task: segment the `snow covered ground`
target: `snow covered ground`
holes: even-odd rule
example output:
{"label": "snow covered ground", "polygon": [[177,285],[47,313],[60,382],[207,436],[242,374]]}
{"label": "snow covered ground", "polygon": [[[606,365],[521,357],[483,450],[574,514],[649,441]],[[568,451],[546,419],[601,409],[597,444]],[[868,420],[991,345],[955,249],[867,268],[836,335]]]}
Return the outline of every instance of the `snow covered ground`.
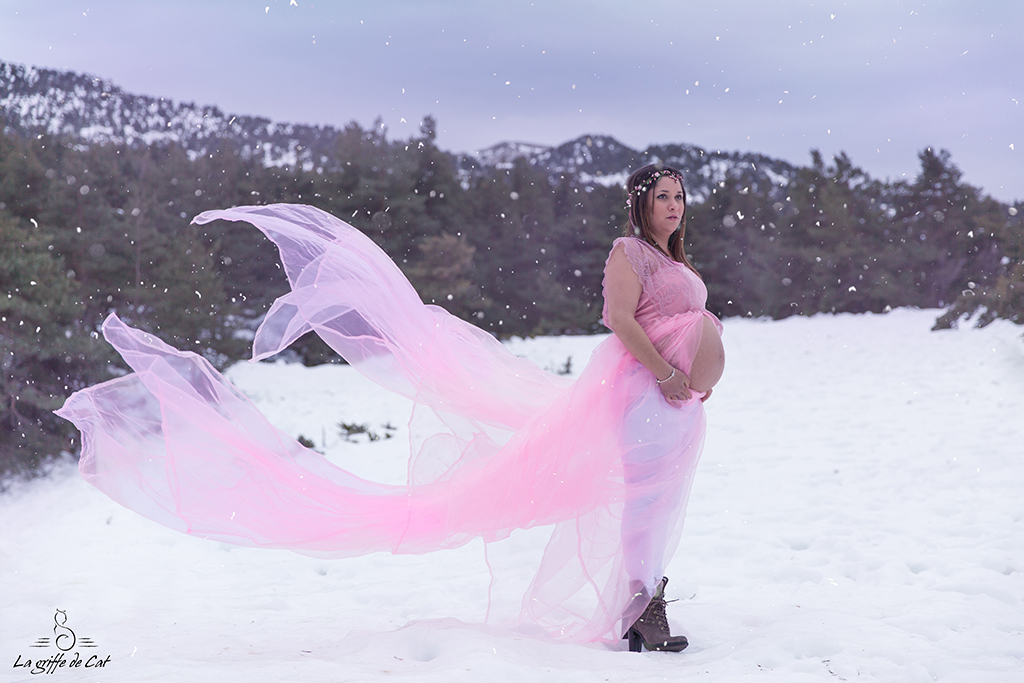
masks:
{"label": "snow covered ground", "polygon": [[[283,552],[236,548],[179,535],[124,510],[82,482],[70,466],[0,496],[0,680],[137,681],[663,681],[1024,681],[1024,350],[1020,328],[999,322],[983,330],[928,331],[938,312],[899,310],[886,315],[819,316],[778,321],[726,320],[727,374],[708,403],[709,433],[679,552],[668,568],[671,622],[692,641],[685,653],[632,653],[597,645],[559,645],[484,621],[489,577],[480,544],[420,557],[379,555],[328,562]],[[235,365],[228,374],[285,432],[310,438],[333,460],[362,476],[402,483],[408,404],[370,385],[350,369],[261,363]],[[509,342],[512,350],[554,370],[570,363],[578,373],[599,337],[561,337]],[[50,675],[13,665],[55,656],[54,638],[71,633],[54,627],[57,618],[78,640]],[[364,424],[382,439],[341,438],[337,423]],[[543,534],[522,534],[504,559],[543,541]]]}

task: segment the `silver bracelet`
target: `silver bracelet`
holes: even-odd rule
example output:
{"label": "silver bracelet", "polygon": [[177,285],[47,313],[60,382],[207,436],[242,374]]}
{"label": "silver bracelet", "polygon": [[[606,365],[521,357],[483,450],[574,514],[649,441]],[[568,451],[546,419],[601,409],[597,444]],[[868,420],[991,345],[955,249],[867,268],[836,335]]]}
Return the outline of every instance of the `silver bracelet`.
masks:
{"label": "silver bracelet", "polygon": [[656,384],[660,385],[669,381],[675,377],[676,373],[675,367],[673,368],[671,373],[666,379],[662,380],[656,378]]}

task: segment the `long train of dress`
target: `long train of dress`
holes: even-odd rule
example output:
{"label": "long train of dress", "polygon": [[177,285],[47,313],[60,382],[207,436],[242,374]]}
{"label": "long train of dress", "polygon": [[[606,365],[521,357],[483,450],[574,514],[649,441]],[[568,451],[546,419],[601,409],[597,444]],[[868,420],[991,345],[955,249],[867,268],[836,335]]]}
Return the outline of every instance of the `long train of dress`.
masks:
{"label": "long train of dress", "polygon": [[[520,620],[541,626],[556,639],[615,642],[621,635],[620,619],[632,619],[643,606],[631,603],[630,577],[657,574],[675,549],[704,434],[704,414],[698,395],[678,409],[666,403],[651,376],[613,335],[599,345],[578,380],[566,380],[513,355],[490,335],[434,306],[424,305],[397,266],[364,234],[330,215],[309,206],[275,205],[206,212],[195,219],[199,224],[219,219],[251,222],[277,244],[292,289],[270,309],[254,340],[254,360],[272,356],[312,329],[361,373],[416,402],[415,414],[429,413],[434,431],[410,430],[409,482],[404,487],[369,482],[340,469],[274,427],[202,357],[169,346],[110,315],[102,332],[135,372],[73,394],[59,412],[82,431],[81,474],[118,503],[173,529],[217,541],[333,557],[375,552],[420,553],[462,545],[479,536],[489,543],[506,538],[513,530],[552,525],[551,536],[522,605]],[[696,311],[666,318],[648,333],[663,340],[692,340],[703,314]],[[669,360],[686,371],[692,361],[693,343],[667,343],[680,355]]]}

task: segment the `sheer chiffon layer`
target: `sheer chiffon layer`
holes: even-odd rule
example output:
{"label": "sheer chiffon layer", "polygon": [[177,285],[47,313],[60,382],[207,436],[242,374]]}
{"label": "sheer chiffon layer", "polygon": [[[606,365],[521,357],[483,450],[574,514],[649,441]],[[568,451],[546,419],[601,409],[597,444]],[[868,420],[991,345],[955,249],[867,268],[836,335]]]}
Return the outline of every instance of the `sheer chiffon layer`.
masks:
{"label": "sheer chiffon layer", "polygon": [[[489,335],[435,307],[423,305],[399,269],[371,240],[341,221],[312,207],[268,206],[204,213],[195,220],[247,220],[277,243],[293,291],[276,301],[256,336],[255,357],[270,356],[313,329],[361,373],[417,402],[410,433],[410,472],[407,486],[393,486],[363,480],[341,469],[272,426],[247,399],[200,356],[173,347],[110,316],[103,333],[135,373],[73,394],[58,414],[74,422],[84,435],[80,471],[88,481],[118,502],[155,521],[188,534],[241,545],[286,549],[319,556],[340,557],[379,551],[418,553],[460,546],[477,537],[496,542],[518,529],[553,525],[553,531],[522,604],[520,620],[542,626],[555,637],[578,641],[618,641],[621,619],[634,619],[643,606],[631,605],[630,580],[653,585],[678,542],[685,507],[704,436],[704,414],[699,394],[679,408],[666,403],[651,376],[613,336],[600,343],[577,381],[554,376],[513,355]],[[652,336],[677,367],[688,368],[699,340],[701,311],[662,318]],[[434,430],[427,433],[417,417],[427,413]]]}

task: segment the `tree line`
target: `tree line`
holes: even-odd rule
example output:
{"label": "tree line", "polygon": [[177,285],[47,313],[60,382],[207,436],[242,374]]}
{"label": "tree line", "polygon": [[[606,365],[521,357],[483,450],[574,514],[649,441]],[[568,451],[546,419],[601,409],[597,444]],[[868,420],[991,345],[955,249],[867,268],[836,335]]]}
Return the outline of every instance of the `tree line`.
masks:
{"label": "tree line", "polygon": [[[126,371],[98,334],[101,322],[110,312],[180,348],[197,351],[219,368],[248,355],[247,339],[274,299],[288,289],[274,246],[250,225],[220,221],[196,228],[189,221],[201,211],[245,204],[288,202],[311,204],[342,218],[374,239],[402,268],[423,298],[499,336],[599,332],[604,261],[626,218],[622,188],[583,183],[571,174],[554,175],[525,161],[459,174],[454,156],[435,145],[436,123],[428,117],[415,137],[388,140],[385,129],[349,124],[338,137],[330,168],[264,167],[228,141],[200,156],[173,144],[148,146],[93,145],[44,135],[0,135],[0,472],[31,470],[60,450],[76,450],[77,431],[51,414],[71,392]],[[1000,317],[1024,323],[1024,206],[1002,204],[963,182],[947,151],[922,150],[921,170],[911,182],[871,179],[843,153],[827,160],[817,151],[787,186],[784,199],[737,166],[705,201],[687,206],[687,249],[709,288],[709,309],[721,316],[783,317],[828,312],[879,312],[902,306],[945,308],[939,327],[972,317],[981,325]],[[307,364],[339,360],[318,338],[305,337],[290,352]]]}

